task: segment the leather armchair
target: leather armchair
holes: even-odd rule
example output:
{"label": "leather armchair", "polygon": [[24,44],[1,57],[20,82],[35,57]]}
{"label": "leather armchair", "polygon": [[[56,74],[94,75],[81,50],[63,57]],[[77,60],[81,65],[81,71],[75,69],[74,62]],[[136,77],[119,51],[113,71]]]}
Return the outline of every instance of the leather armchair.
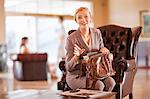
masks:
{"label": "leather armchair", "polygon": [[[131,99],[133,98],[132,94],[133,90],[133,85],[134,77],[136,73],[137,69],[136,64],[136,47],[139,37],[140,36],[142,27],[139,26],[134,28],[126,27],[115,25],[105,25],[107,26],[103,26],[96,28],[99,29],[101,31],[103,40],[105,47],[107,47],[114,56],[113,64],[113,68],[116,72],[114,78],[116,82],[116,85],[113,91],[115,91],[117,92],[116,99],[121,99],[126,96],[129,95],[129,99]],[[63,60],[59,63],[59,67],[62,72],[63,70],[63,75],[61,80],[62,81],[58,82],[58,89],[65,90],[71,89],[67,86],[65,79],[66,74],[65,65],[65,61]],[[72,30],[67,34],[72,34],[70,33],[76,30]]]}
{"label": "leather armchair", "polygon": [[32,54],[17,54],[17,58],[13,60],[13,68],[14,78],[21,81],[28,81],[47,80],[47,57],[48,57],[46,53],[36,53]]}
{"label": "leather armchair", "polygon": [[117,96],[116,97],[117,99],[121,99],[126,96],[129,95],[129,99],[132,99],[133,97],[132,93],[133,91],[133,85],[134,77],[136,73],[137,69],[136,64],[136,46],[138,42],[139,36],[140,36],[142,27],[138,26],[138,27],[131,28],[127,27],[123,27],[115,25],[106,25],[108,26],[104,26],[97,28],[101,30],[104,43],[105,47],[107,47],[110,51],[114,55],[113,68],[116,72],[114,78],[116,82],[116,86],[114,90],[115,91],[117,92]]}

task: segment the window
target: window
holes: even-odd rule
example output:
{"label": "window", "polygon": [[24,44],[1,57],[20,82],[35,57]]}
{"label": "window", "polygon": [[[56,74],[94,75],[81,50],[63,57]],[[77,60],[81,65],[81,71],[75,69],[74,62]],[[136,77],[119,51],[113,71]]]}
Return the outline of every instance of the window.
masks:
{"label": "window", "polygon": [[[20,41],[23,36],[25,36],[29,37],[29,48],[30,48],[32,52],[44,52],[48,53],[48,62],[54,64],[58,63],[59,59],[64,56],[65,50],[64,48],[65,44],[65,39],[67,35],[67,32],[72,29],[77,29],[77,24],[74,22],[73,17],[74,12],[73,11],[80,6],[85,6],[92,10],[92,6],[91,2],[87,1],[77,1],[51,0],[7,0],[5,1],[6,17],[6,37],[8,48],[8,54],[11,53],[18,53],[19,51],[19,47]],[[64,17],[64,19],[63,24],[60,20],[60,15]],[[70,18],[65,18],[65,16],[71,16],[71,20]]]}

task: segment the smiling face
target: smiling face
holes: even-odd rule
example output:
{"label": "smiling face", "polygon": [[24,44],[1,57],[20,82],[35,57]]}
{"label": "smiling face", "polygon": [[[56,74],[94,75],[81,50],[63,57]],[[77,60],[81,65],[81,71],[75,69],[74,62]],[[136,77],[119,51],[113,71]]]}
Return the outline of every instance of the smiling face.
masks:
{"label": "smiling face", "polygon": [[84,8],[77,10],[76,14],[75,15],[75,20],[77,23],[77,25],[78,23],[81,28],[84,27],[89,27],[89,26],[91,22],[91,14],[88,9]]}

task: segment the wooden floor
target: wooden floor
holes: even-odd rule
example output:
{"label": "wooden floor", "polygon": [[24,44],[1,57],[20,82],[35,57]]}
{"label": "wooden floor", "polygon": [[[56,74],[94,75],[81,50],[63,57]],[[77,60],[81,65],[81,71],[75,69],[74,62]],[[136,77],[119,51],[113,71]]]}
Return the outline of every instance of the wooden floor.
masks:
{"label": "wooden floor", "polygon": [[[137,73],[136,74],[134,82],[133,91],[134,99],[150,99],[150,69],[138,69]],[[125,99],[128,99],[126,96]]]}
{"label": "wooden floor", "polygon": [[[37,92],[37,90],[40,90],[40,92],[50,91],[55,93],[57,90],[56,82],[60,79],[55,80],[51,80],[50,77],[48,81],[29,81],[31,82],[25,81],[16,81],[13,77],[12,73],[8,72],[10,73],[0,74],[0,99],[22,99],[24,98],[10,98],[13,96],[7,97],[5,95],[12,95],[12,94],[15,90],[16,93],[14,94],[21,97],[24,96],[25,98],[25,96],[32,95],[32,94]],[[138,69],[135,79],[134,84],[133,92],[134,96],[134,99],[150,99],[150,69]],[[26,89],[31,91],[27,91],[22,94],[17,94],[17,92],[16,90],[20,91],[22,90],[26,90]],[[35,98],[27,97],[26,98],[23,99],[35,99]],[[51,99],[51,97],[49,96],[47,96],[47,99]],[[36,99],[42,99],[38,96],[36,96],[40,98],[36,98]],[[128,97],[123,98],[126,99],[128,99]]]}

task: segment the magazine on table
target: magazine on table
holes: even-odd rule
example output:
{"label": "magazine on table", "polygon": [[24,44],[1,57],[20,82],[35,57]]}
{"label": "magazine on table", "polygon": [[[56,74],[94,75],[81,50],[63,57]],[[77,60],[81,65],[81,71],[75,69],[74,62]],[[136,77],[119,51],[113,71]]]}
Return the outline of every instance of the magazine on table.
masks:
{"label": "magazine on table", "polygon": [[98,98],[107,96],[112,94],[116,94],[112,92],[101,91],[95,90],[79,89],[75,89],[77,90],[73,90],[56,93],[59,95],[66,96],[78,97],[87,98]]}

